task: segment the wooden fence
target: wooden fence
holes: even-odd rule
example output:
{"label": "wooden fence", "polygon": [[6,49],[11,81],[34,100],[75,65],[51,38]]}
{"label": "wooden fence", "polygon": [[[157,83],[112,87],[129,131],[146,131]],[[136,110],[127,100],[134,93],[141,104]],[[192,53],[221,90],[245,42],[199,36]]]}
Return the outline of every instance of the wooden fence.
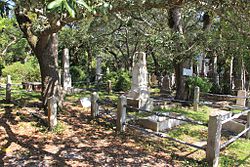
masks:
{"label": "wooden fence", "polygon": [[[125,132],[127,126],[150,134],[155,135],[162,138],[166,138],[185,145],[193,147],[197,149],[200,149],[206,152],[206,158],[209,166],[216,167],[218,166],[220,150],[224,149],[238,139],[245,134],[247,138],[250,138],[250,110],[246,110],[240,113],[236,114],[229,118],[223,120],[221,113],[215,113],[210,115],[209,118],[208,124],[186,118],[182,119],[167,115],[163,113],[158,112],[154,112],[136,108],[127,105],[127,97],[123,95],[119,97],[117,106],[116,125],[116,130],[119,132]],[[208,131],[207,146],[200,146],[173,138],[169,136],[164,133],[158,132],[153,132],[143,128],[136,125],[130,124],[128,122],[128,116],[127,109],[132,109],[138,111],[150,113],[154,115],[163,116],[173,119],[177,119],[183,121],[194,124],[206,126],[208,127]],[[247,121],[246,128],[241,132],[226,142],[221,144],[221,135],[222,125],[229,121],[230,121],[243,115],[247,113]],[[94,119],[99,113],[98,104],[98,97],[97,93],[93,93],[91,99],[91,114]],[[200,102],[197,100],[200,96],[194,96],[196,97],[194,101],[195,104],[198,104]],[[196,88],[197,94],[200,90]]]}

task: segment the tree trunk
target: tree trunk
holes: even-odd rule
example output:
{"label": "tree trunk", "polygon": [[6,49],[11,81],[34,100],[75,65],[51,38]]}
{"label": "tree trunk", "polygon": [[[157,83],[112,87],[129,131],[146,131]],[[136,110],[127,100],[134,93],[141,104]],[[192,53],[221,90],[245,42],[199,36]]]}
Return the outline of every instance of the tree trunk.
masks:
{"label": "tree trunk", "polygon": [[35,34],[33,33],[32,28],[32,22],[31,20],[25,12],[21,11],[20,12],[20,8],[16,8],[15,11],[16,18],[20,28],[28,42],[30,46],[38,60],[40,68],[41,73],[42,87],[42,104],[46,114],[47,110],[47,102],[49,97],[54,95],[58,100],[59,106],[62,105],[62,101],[64,96],[64,93],[62,93],[62,87],[61,89],[59,84],[58,65],[58,41],[56,32],[58,32],[59,31],[61,27],[54,27],[50,29],[46,29],[45,31]]}
{"label": "tree trunk", "polygon": [[183,76],[183,64],[185,63],[181,62],[176,63],[175,61],[174,65],[176,81],[175,80],[176,84],[176,94],[175,98],[177,99],[186,100],[188,99],[188,88],[186,84],[186,78],[187,77]]}
{"label": "tree trunk", "polygon": [[[184,61],[180,61],[181,58],[179,57],[174,59],[174,65],[176,81],[176,94],[175,98],[178,99],[183,100],[187,100],[188,98],[188,88],[186,85],[186,78],[187,77],[183,76],[183,68],[185,63],[185,59]],[[181,23],[181,8],[177,6],[178,7],[171,8],[169,11],[169,26],[174,32],[178,32],[181,34],[183,34],[183,29]]]}
{"label": "tree trunk", "polygon": [[40,66],[42,83],[42,101],[43,107],[45,110],[45,114],[47,111],[47,102],[49,97],[53,96],[57,97],[60,107],[62,104],[64,93],[62,92],[62,88],[60,88],[59,78],[58,69],[58,42],[57,35],[58,34],[54,33],[53,34],[40,38],[38,45],[39,46],[46,46],[44,47],[38,47],[36,50],[36,54]]}
{"label": "tree trunk", "polygon": [[240,56],[235,56],[233,63],[233,75],[235,86],[235,90],[240,90],[244,89],[244,67],[243,58]]}

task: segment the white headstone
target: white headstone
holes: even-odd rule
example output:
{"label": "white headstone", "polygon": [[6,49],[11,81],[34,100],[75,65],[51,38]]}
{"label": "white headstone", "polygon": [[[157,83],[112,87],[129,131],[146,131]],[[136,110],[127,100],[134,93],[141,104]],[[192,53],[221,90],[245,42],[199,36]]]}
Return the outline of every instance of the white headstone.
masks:
{"label": "white headstone", "polygon": [[96,60],[96,76],[95,81],[97,82],[101,79],[102,73],[101,62],[102,64],[102,59],[99,55]]}
{"label": "white headstone", "polygon": [[135,54],[134,61],[134,65],[132,71],[132,84],[131,89],[129,92],[128,96],[134,98],[134,99],[141,98],[147,98],[149,97],[148,84],[148,74],[146,64],[146,54],[143,52],[138,52],[136,53]]}
{"label": "white headstone", "polygon": [[128,99],[130,99],[135,102],[138,102],[138,106],[136,107],[149,110],[151,110],[153,109],[153,103],[152,99],[149,98],[149,94],[150,94],[148,86],[148,75],[146,63],[146,54],[143,52],[136,52],[134,56],[134,65],[132,71],[132,84],[131,89],[128,94]]}
{"label": "white headstone", "polygon": [[80,101],[83,108],[87,108],[91,107],[91,102],[89,98],[81,98]]}
{"label": "white headstone", "polygon": [[69,55],[69,51],[66,47],[63,51],[63,85],[62,83],[64,90],[69,90],[72,86],[72,82],[69,67],[70,69],[70,64],[69,59],[70,59]]}

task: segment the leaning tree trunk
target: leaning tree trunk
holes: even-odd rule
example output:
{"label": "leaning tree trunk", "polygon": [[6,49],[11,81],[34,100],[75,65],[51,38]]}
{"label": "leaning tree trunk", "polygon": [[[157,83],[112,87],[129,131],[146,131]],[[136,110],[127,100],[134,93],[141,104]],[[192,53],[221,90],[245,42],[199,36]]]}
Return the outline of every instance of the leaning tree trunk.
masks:
{"label": "leaning tree trunk", "polygon": [[54,96],[58,99],[58,103],[60,108],[62,106],[62,102],[64,95],[63,90],[59,84],[58,63],[58,41],[56,32],[60,30],[64,24],[52,24],[50,27],[46,28],[42,31],[34,33],[31,26],[35,23],[29,17],[25,10],[18,7],[15,10],[15,15],[19,26],[34,53],[38,60],[40,67],[41,72],[42,88],[42,101],[43,107],[46,114],[47,108],[47,102],[49,97]]}
{"label": "leaning tree trunk", "polygon": [[37,48],[37,51],[36,56],[37,56],[40,67],[42,83],[42,100],[44,108],[46,108],[48,98],[52,96],[56,96],[58,99],[59,93],[59,83],[58,64],[58,41],[57,36],[54,32],[53,34],[47,36],[47,38],[42,39],[38,42],[42,43],[46,47]]}

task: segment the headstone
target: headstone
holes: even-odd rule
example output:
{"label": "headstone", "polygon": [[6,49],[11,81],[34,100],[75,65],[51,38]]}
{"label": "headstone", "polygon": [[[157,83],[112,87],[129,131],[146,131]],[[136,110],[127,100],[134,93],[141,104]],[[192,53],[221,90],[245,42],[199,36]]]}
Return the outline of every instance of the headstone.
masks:
{"label": "headstone", "polygon": [[102,76],[102,68],[101,67],[102,59],[99,55],[96,60],[96,74],[95,81],[97,84],[100,80]]}
{"label": "headstone", "polygon": [[157,132],[172,128],[182,124],[186,122],[178,120],[176,120],[179,119],[184,119],[186,118],[182,115],[174,113],[164,113],[168,116],[174,117],[178,118],[176,119],[175,119],[166,117],[164,116],[158,116],[154,115],[143,118],[141,118],[138,120],[139,124],[148,129],[150,129]]}
{"label": "headstone", "polygon": [[90,99],[85,97],[86,98],[82,98],[81,97],[80,102],[83,108],[90,108],[91,107],[91,103]]}
{"label": "headstone", "polygon": [[225,123],[222,125],[222,129],[224,129],[238,134],[239,133],[243,131],[243,129],[244,131],[246,126],[244,124],[237,122],[233,120],[232,120],[230,121],[229,121]]}
{"label": "headstone", "polygon": [[152,110],[153,108],[153,102],[150,98],[149,96],[150,94],[148,86],[148,75],[146,63],[146,54],[143,52],[136,52],[134,56],[134,65],[132,71],[132,84],[131,89],[128,94],[127,97],[127,101],[128,105],[131,105],[135,107],[148,110]]}
{"label": "headstone", "polygon": [[246,105],[246,98],[243,98],[247,96],[247,92],[244,90],[239,90],[237,94],[237,98],[238,96],[239,98],[238,97],[236,101],[236,105],[245,107]]}
{"label": "headstone", "polygon": [[176,74],[172,73],[171,78],[171,86],[172,88],[175,84],[175,75]]}
{"label": "headstone", "polygon": [[151,81],[152,85],[157,85],[158,83],[157,76],[154,74],[152,74],[151,77]]}
{"label": "headstone", "polygon": [[108,85],[107,90],[109,94],[112,92],[112,84],[111,80],[108,80]]}
{"label": "headstone", "polygon": [[66,47],[63,51],[63,78],[62,76],[63,80],[63,86],[64,90],[68,91],[72,86],[72,83],[71,76],[69,68],[70,68],[69,55],[69,51]]}
{"label": "headstone", "polygon": [[171,87],[171,80],[169,76],[167,74],[163,79],[161,91],[167,91],[168,92],[172,90]]}

